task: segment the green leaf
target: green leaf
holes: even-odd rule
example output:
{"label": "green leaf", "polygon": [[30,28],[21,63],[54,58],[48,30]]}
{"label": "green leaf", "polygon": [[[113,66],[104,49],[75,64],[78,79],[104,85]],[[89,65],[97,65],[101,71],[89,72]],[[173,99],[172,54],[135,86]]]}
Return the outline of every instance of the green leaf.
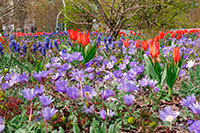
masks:
{"label": "green leaf", "polygon": [[76,133],[80,133],[80,130],[77,123],[77,118],[75,117],[73,121],[73,132]]}
{"label": "green leaf", "polygon": [[64,131],[62,127],[59,127],[59,133],[64,133]]}
{"label": "green leaf", "polygon": [[89,133],[95,133],[94,129],[91,125]]}
{"label": "green leaf", "polygon": [[110,125],[108,132],[109,133],[116,133],[117,131],[117,126],[115,124],[111,124],[113,125]]}
{"label": "green leaf", "polygon": [[26,130],[21,128],[17,130],[16,129],[15,133],[26,133]]}
{"label": "green leaf", "polygon": [[146,64],[145,68],[148,76],[150,78],[157,79],[155,80],[160,81],[159,77],[155,71],[151,61],[150,60],[146,55],[145,58],[144,57]]}
{"label": "green leaf", "polygon": [[92,125],[92,129],[91,130],[93,129],[95,133],[99,133],[99,129],[98,125],[99,125],[98,121],[94,118],[93,117],[93,121],[91,125]]}
{"label": "green leaf", "polygon": [[100,133],[106,133],[105,124],[106,123],[102,123],[100,130]]}
{"label": "green leaf", "polygon": [[167,64],[165,64],[165,66],[164,70],[162,74],[161,81],[161,85],[162,85],[166,78],[167,72]]}
{"label": "green leaf", "polygon": [[96,51],[96,45],[93,46],[95,47],[91,47],[86,53],[87,53],[85,57],[84,63],[86,63],[92,59],[95,55]]}

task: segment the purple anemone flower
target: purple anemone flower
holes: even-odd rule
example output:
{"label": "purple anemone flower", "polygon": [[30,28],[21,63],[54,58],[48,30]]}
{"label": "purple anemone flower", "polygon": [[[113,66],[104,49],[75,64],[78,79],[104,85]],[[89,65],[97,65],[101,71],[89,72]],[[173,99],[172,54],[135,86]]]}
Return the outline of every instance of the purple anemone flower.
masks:
{"label": "purple anemone flower", "polygon": [[149,79],[148,84],[150,88],[154,88],[157,83],[157,81],[155,80],[150,80]]}
{"label": "purple anemone flower", "polygon": [[182,68],[179,73],[179,77],[183,77],[187,74],[186,73]]}
{"label": "purple anemone flower", "polygon": [[4,122],[2,117],[0,115],[0,132],[4,132],[3,131],[5,128]]}
{"label": "purple anemone flower", "polygon": [[46,107],[51,104],[54,100],[55,99],[50,98],[47,96],[40,96],[39,98],[41,103],[43,107]]}
{"label": "purple anemone flower", "polygon": [[188,128],[191,133],[200,133],[200,128],[199,124],[200,126],[200,121],[198,120],[197,120],[193,122]]}
{"label": "purple anemone flower", "polygon": [[3,89],[6,89],[10,87],[10,84],[6,82],[7,83],[3,83],[2,86]]}
{"label": "purple anemone flower", "polygon": [[101,94],[102,95],[102,99],[105,100],[109,97],[112,96],[114,96],[115,93],[111,90],[107,89],[108,90],[103,90]]}
{"label": "purple anemone flower", "polygon": [[75,52],[70,56],[71,60],[75,60],[82,61],[83,59],[83,57],[82,57],[80,52]]}
{"label": "purple anemone flower", "polygon": [[35,97],[36,96],[35,89],[25,88],[27,89],[24,89],[21,91],[24,98],[28,101],[32,101]]}
{"label": "purple anemone flower", "polygon": [[107,72],[103,79],[106,81],[111,79],[112,77],[112,73],[111,72]]}
{"label": "purple anemone flower", "polygon": [[78,88],[73,87],[69,87],[68,89],[67,87],[67,94],[70,98],[74,100],[78,98],[80,94],[80,92]]}
{"label": "purple anemone flower", "polygon": [[29,79],[27,74],[25,73],[24,73],[20,75],[19,78],[19,82],[28,82]]}
{"label": "purple anemone flower", "polygon": [[162,121],[166,121],[171,122],[177,117],[179,116],[180,112],[172,111],[172,107],[168,106],[167,105],[164,109],[164,111],[159,111],[159,116]]}
{"label": "purple anemone flower", "polygon": [[139,88],[136,84],[136,83],[132,81],[128,81],[124,83],[122,81],[118,87],[118,89],[122,90],[126,92],[131,92],[139,90]]}
{"label": "purple anemone flower", "polygon": [[132,61],[131,61],[129,65],[132,67],[136,67],[138,64],[138,62]]}
{"label": "purple anemone flower", "polygon": [[127,106],[131,106],[133,103],[134,98],[135,100],[135,96],[134,96],[130,94],[131,95],[127,95],[123,96],[123,99],[125,103]]}
{"label": "purple anemone flower", "polygon": [[90,80],[93,80],[95,77],[94,73],[91,73],[87,75]]}
{"label": "purple anemone flower", "polygon": [[66,61],[70,58],[70,54],[66,53],[62,53],[61,58],[65,61]]}
{"label": "purple anemone flower", "polygon": [[35,92],[37,96],[41,96],[43,94],[44,90],[43,88],[45,88],[41,85],[39,89],[36,85],[36,87]]}
{"label": "purple anemone flower", "polygon": [[112,61],[107,63],[107,67],[108,69],[112,69],[115,63],[116,62]]}
{"label": "purple anemone flower", "polygon": [[141,87],[147,87],[149,80],[146,75],[143,79],[142,77],[142,80],[139,80],[139,83]]}
{"label": "purple anemone flower", "polygon": [[161,90],[157,87],[156,87],[152,90],[157,93],[158,92]]}
{"label": "purple anemone flower", "polygon": [[188,107],[194,103],[195,103],[196,99],[196,97],[192,94],[191,96],[187,96],[186,99],[182,99],[181,101],[181,105],[187,107]]}
{"label": "purple anemone flower", "polygon": [[67,82],[66,80],[59,80],[58,81],[57,80],[55,84],[56,88],[56,91],[64,93],[68,92],[67,91],[67,85],[68,87]]}
{"label": "purple anemone flower", "polygon": [[50,118],[52,118],[54,114],[56,114],[58,110],[54,109],[55,108],[46,107],[42,109],[42,117],[43,117],[45,121],[48,121],[52,119]]}
{"label": "purple anemone flower", "polygon": [[94,105],[92,105],[88,107],[84,104],[83,109],[84,107],[84,112],[88,114],[93,112],[94,110]]}
{"label": "purple anemone flower", "polygon": [[104,110],[100,110],[99,113],[102,119],[105,120],[106,118],[106,111]]}
{"label": "purple anemone flower", "polygon": [[84,79],[86,75],[85,76],[85,71],[81,70],[80,71],[76,70],[78,71],[72,71],[72,74],[70,76],[72,77],[72,81],[74,79],[79,82],[83,80],[84,80]]}
{"label": "purple anemone flower", "polygon": [[38,73],[36,72],[33,73],[33,77],[38,81],[41,81],[43,79],[41,78],[46,78],[48,74],[48,72],[47,71],[43,71]]}
{"label": "purple anemone flower", "polygon": [[92,97],[97,95],[96,91],[90,86],[86,86],[82,89],[83,93],[83,97],[85,98],[89,98],[92,99]]}
{"label": "purple anemone flower", "polygon": [[121,70],[115,70],[113,73],[113,75],[117,78],[122,78],[122,74]]}
{"label": "purple anemone flower", "polygon": [[196,103],[193,103],[189,105],[189,107],[192,111],[195,115],[196,114],[200,115],[200,105],[197,101]]}

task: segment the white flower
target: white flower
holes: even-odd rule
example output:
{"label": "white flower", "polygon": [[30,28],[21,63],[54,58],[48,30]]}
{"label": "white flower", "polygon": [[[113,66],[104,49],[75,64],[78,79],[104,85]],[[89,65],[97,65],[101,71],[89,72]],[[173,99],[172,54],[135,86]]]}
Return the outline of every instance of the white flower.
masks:
{"label": "white flower", "polygon": [[186,63],[188,64],[185,66],[189,69],[193,67],[195,64],[195,59],[194,61],[190,60]]}
{"label": "white flower", "polygon": [[112,117],[115,113],[111,110],[107,109],[107,111],[106,115]]}

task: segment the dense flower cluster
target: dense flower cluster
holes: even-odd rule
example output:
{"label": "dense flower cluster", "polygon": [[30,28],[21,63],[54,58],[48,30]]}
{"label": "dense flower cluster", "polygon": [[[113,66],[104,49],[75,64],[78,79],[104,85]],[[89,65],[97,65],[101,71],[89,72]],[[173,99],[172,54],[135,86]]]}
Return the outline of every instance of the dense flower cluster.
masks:
{"label": "dense flower cluster", "polygon": [[[170,122],[170,131],[177,118],[181,117],[181,110],[173,111],[171,106],[166,106],[162,110],[161,102],[167,99],[173,99],[173,95],[172,91],[175,87],[176,81],[189,78],[189,71],[194,68],[197,70],[200,62],[199,56],[200,40],[198,36],[200,31],[196,30],[183,30],[163,32],[151,39],[145,40],[140,40],[140,34],[132,33],[130,35],[119,33],[119,39],[115,40],[109,36],[107,37],[102,33],[95,32],[91,33],[86,31],[82,32],[78,30],[70,30],[66,34],[65,32],[57,33],[40,33],[30,34],[16,33],[10,37],[7,45],[0,43],[0,57],[4,59],[4,54],[11,56],[11,63],[15,61],[16,65],[5,68],[1,71],[0,78],[0,85],[3,92],[16,94],[23,97],[29,119],[29,121],[35,120],[36,121],[44,120],[46,129],[48,124],[57,123],[64,123],[65,127],[61,124],[62,127],[71,129],[71,125],[76,126],[76,121],[83,131],[85,126],[96,126],[98,120],[98,124],[103,123],[105,124],[101,127],[105,127],[116,124],[121,126],[121,131],[124,127],[131,132],[135,132],[128,129],[138,129],[147,128],[151,131],[155,130],[160,117],[163,123]],[[196,96],[192,95],[180,101],[181,105],[187,107],[194,115],[200,115],[200,105]],[[199,132],[198,124],[199,120],[194,119],[188,126],[187,130],[191,132]],[[6,130],[4,125],[6,121],[0,116],[0,132]],[[168,96],[166,94],[166,88],[170,88]],[[24,63],[30,63],[29,67]],[[124,122],[127,118],[128,122]]]}

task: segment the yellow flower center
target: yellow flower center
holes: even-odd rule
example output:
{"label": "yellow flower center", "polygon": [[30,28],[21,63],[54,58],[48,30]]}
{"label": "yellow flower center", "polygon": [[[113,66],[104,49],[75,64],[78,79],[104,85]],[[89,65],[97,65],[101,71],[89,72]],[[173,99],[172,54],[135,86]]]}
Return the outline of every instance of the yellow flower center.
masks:
{"label": "yellow flower center", "polygon": [[122,64],[122,62],[123,64],[122,59],[119,59],[116,64]]}
{"label": "yellow flower center", "polygon": [[173,120],[173,116],[170,115],[166,117],[166,121],[172,122]]}
{"label": "yellow flower center", "polygon": [[85,96],[88,98],[90,94],[89,92],[85,92]]}
{"label": "yellow flower center", "polygon": [[89,102],[86,102],[85,105],[87,107],[89,107]]}

